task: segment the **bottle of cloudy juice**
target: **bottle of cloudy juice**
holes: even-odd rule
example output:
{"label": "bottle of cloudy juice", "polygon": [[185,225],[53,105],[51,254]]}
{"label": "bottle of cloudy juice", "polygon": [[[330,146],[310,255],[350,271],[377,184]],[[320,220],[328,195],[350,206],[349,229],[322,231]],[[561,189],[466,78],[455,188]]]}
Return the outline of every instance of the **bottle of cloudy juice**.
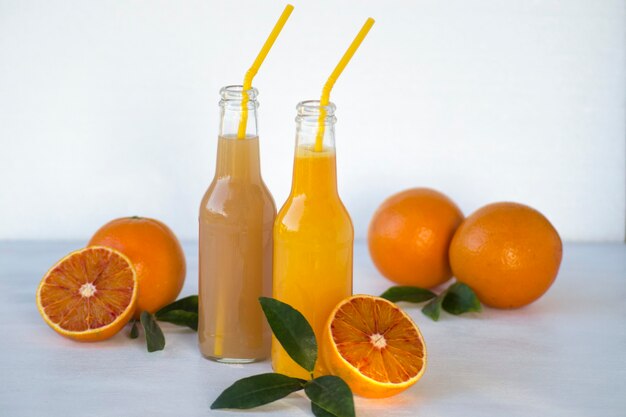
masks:
{"label": "bottle of cloudy juice", "polygon": [[[228,86],[221,89],[221,121],[218,139],[215,177],[202,199],[199,217],[199,320],[198,333],[200,350],[205,357],[221,362],[234,363],[246,363],[264,359],[269,355],[270,343],[270,332],[257,298],[271,295],[273,238],[272,229],[276,211],[273,199],[261,177],[257,125],[258,91],[254,88],[244,91],[242,86]],[[240,123],[244,109],[247,121],[242,132]]]}

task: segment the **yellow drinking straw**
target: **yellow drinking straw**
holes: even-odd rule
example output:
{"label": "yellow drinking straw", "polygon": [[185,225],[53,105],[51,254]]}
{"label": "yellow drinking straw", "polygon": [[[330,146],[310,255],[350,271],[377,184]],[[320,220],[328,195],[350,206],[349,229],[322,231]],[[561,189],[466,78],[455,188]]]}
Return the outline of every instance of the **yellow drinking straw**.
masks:
{"label": "yellow drinking straw", "polygon": [[373,18],[368,18],[355,38],[349,47],[346,51],[326,82],[322,90],[322,94],[320,100],[320,105],[321,109],[318,124],[318,130],[314,150],[319,153],[323,148],[324,122],[326,115],[326,111],[324,107],[329,104],[330,93],[337,79],[341,74],[355,53],[375,22]]}
{"label": "yellow drinking straw", "polygon": [[247,92],[252,86],[252,81],[281,31],[294,8],[291,4],[288,4],[283,11],[266,41],[253,63],[246,73],[244,79],[243,85],[242,114],[238,129],[238,139],[244,139],[247,125],[248,113],[247,102],[248,104],[249,98]]}

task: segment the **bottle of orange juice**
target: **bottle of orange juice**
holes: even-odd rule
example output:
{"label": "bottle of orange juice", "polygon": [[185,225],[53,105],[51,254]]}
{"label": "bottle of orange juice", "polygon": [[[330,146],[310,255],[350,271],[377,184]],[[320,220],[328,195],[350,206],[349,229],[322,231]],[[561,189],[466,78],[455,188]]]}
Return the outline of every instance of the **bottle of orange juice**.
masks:
{"label": "bottle of orange juice", "polygon": [[[200,350],[205,357],[226,363],[245,363],[263,359],[270,354],[270,331],[257,299],[261,296],[268,296],[271,291],[272,267],[272,229],[276,212],[274,201],[261,177],[257,128],[257,89],[247,90],[247,102],[243,101],[244,93],[241,86],[228,86],[221,89],[221,122],[218,140],[215,178],[201,201],[199,220],[199,320],[198,333]],[[238,131],[244,104],[249,115],[243,131]]]}
{"label": "bottle of orange juice", "polygon": [[[353,226],[349,215],[338,194],[337,185],[334,131],[335,117],[333,104],[321,107],[319,101],[305,101],[298,104],[296,143],[291,193],[277,216],[274,226],[274,256],[273,297],[289,304],[301,312],[312,326],[318,340],[321,340],[323,328],[332,310],[339,301],[352,294]],[[275,338],[272,343],[272,362],[274,371],[296,377],[308,378],[308,373],[291,359]],[[323,133],[316,145],[319,123],[323,123]]]}

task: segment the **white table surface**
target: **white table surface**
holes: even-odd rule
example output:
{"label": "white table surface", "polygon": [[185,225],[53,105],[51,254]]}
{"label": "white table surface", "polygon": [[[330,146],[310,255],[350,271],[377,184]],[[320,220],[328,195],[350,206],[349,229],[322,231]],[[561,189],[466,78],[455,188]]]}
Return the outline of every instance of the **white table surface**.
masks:
{"label": "white table surface", "polygon": [[[626,244],[567,244],[561,271],[551,290],[541,299],[529,307],[512,311],[485,310],[482,314],[454,317],[444,314],[437,324],[424,317],[417,306],[403,305],[421,328],[428,348],[428,368],[423,378],[413,387],[400,395],[384,400],[356,399],[357,416],[594,416],[605,417],[626,415]],[[108,341],[91,344],[77,343],[58,336],[41,319],[35,305],[35,291],[41,277],[52,264],[68,252],[81,246],[81,242],[0,242],[0,416],[116,416],[310,416],[309,404],[302,394],[293,394],[284,400],[248,412],[212,411],[209,406],[222,390],[239,378],[270,371],[269,361],[248,365],[223,365],[203,359],[198,352],[195,332],[164,324],[167,342],[164,352],[148,353],[141,339],[130,340],[126,329]],[[373,267],[364,244],[358,243],[355,249],[355,293],[379,294],[390,285]],[[182,296],[197,292],[197,259],[195,242],[184,244],[188,262],[188,277]]]}

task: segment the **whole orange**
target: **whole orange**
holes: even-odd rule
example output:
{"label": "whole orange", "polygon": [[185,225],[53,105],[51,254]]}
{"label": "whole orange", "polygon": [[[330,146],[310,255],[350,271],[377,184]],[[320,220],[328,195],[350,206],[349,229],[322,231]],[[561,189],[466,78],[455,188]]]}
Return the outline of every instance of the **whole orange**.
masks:
{"label": "whole orange", "polygon": [[89,241],[88,246],[104,246],[113,248],[125,254],[132,262],[136,271],[138,284],[137,306],[135,312],[135,318],[139,318],[142,311],[153,313],[168,304],[176,300],[183,286],[186,273],[185,257],[180,244],[173,232],[163,223],[154,219],[134,216],[116,219],[102,226]]}
{"label": "whole orange", "polygon": [[496,308],[517,308],[533,302],[547,291],[557,276],[562,257],[562,243],[558,233],[549,221],[537,210],[522,204],[507,202],[489,204],[481,208],[468,217],[458,229],[450,245],[450,259],[452,270],[458,281],[464,282],[474,290],[481,302]]}
{"label": "whole orange", "polygon": [[445,282],[452,276],[448,258],[448,248],[454,232],[463,220],[463,214],[453,201],[440,192],[426,188],[415,188],[400,192],[385,200],[375,213],[370,223],[368,233],[368,242],[370,254],[375,265],[383,276],[399,284],[428,288],[436,286]]}

